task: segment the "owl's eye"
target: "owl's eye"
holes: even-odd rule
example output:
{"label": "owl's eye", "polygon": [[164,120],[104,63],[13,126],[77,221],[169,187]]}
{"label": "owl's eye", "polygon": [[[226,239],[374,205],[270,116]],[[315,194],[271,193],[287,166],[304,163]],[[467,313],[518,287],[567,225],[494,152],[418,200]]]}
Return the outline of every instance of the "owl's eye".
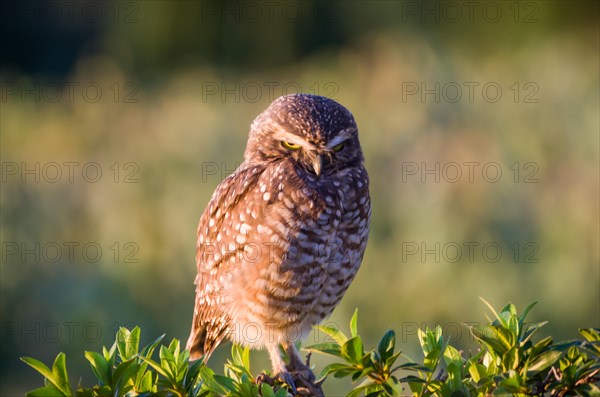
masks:
{"label": "owl's eye", "polygon": [[284,148],[295,151],[301,148],[301,146],[299,145],[284,141],[281,142],[281,143]]}
{"label": "owl's eye", "polygon": [[340,151],[344,148],[345,144],[343,142],[333,147],[333,151],[335,152],[339,152]]}

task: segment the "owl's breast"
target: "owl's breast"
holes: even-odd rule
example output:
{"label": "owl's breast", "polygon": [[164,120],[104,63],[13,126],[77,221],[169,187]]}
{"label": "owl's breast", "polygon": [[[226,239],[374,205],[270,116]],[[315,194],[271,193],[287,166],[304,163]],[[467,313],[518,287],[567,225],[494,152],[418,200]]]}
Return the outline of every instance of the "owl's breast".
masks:
{"label": "owl's breast", "polygon": [[[288,170],[284,167],[273,167],[265,170],[249,196],[253,198],[247,209],[251,214],[243,220],[249,225],[240,227],[236,241],[243,244],[244,257],[256,259],[234,267],[230,295],[235,308],[235,318],[249,317],[245,321],[259,321],[252,313],[261,313],[260,318],[272,320],[279,324],[291,322],[304,324],[308,327],[328,315],[345,291],[358,269],[366,241],[370,208],[368,197],[368,180],[358,180],[364,176],[355,170],[336,178],[307,178],[300,173]],[[251,301],[255,302],[245,310],[240,310],[239,302]]]}
{"label": "owl's breast", "polygon": [[[287,176],[274,187],[278,191],[270,207],[270,218],[278,220],[274,223],[286,222],[286,233],[284,255],[281,265],[283,269],[296,268],[325,275],[337,274],[339,268],[345,267],[354,272],[358,269],[365,248],[369,230],[370,211],[370,201],[368,188],[369,182],[366,170],[362,166],[347,169],[332,175],[323,175],[319,177],[296,170],[287,171]],[[345,282],[348,275],[341,275]]]}
{"label": "owl's breast", "polygon": [[305,319],[306,323],[315,324],[327,317],[342,298],[358,271],[362,260],[368,239],[371,210],[368,175],[363,167],[353,167],[327,178],[308,179],[301,185],[303,194],[297,197],[299,219],[303,219],[290,249],[300,261],[291,262],[299,269],[297,281],[304,284],[300,289],[312,300]]}

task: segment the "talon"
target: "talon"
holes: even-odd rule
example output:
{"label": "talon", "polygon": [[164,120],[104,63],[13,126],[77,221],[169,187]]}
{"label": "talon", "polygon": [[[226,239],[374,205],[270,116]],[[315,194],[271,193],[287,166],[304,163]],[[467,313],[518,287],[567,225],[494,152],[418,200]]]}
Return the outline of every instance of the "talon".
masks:
{"label": "talon", "polygon": [[278,373],[276,377],[278,378],[284,383],[289,386],[289,387],[291,391],[295,396],[297,393],[297,389],[294,381],[290,372],[285,371],[285,372]]}
{"label": "talon", "polygon": [[271,377],[264,372],[257,375],[256,380],[256,384],[260,387],[264,383],[265,383],[273,387],[275,387],[276,382],[280,382],[288,386],[290,390],[295,396],[299,393],[297,389],[291,373],[287,372],[278,373],[275,377]]}
{"label": "talon", "polygon": [[270,377],[270,376],[263,372],[264,373],[260,373],[256,378],[256,384],[260,387],[261,384],[264,383],[273,386],[274,382],[274,379]]}

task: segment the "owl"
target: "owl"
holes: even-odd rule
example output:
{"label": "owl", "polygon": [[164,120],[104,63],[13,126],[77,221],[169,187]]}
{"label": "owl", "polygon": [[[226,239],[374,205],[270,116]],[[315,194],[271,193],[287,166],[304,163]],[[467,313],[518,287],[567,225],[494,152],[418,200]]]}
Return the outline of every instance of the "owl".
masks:
{"label": "owl", "polygon": [[341,299],[358,271],[367,243],[369,233],[371,209],[368,177],[353,115],[344,107],[332,99],[316,95],[297,94],[283,96],[275,100],[251,125],[243,162],[236,171],[219,184],[200,219],[197,234],[196,262],[197,268],[195,305],[191,332],[187,345],[193,360],[203,356],[207,359],[221,341],[228,340],[253,348],[267,348],[274,371],[289,384],[290,377],[279,348],[283,348],[289,357],[291,367],[303,363],[294,343],[306,336],[313,326],[329,316]]}

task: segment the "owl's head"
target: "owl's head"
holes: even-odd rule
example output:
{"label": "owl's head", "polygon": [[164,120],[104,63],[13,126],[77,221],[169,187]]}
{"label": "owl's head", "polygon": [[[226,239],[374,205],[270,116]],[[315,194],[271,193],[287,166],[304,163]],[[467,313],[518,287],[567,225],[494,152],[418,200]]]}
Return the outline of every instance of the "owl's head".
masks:
{"label": "owl's head", "polygon": [[320,96],[304,94],[294,94],[280,97],[255,119],[252,124],[244,157],[245,162],[253,163],[275,161],[292,161],[295,166],[299,167],[316,176],[332,174],[344,168],[361,164],[363,157],[358,137],[358,130],[352,114],[344,107],[332,99]]}

